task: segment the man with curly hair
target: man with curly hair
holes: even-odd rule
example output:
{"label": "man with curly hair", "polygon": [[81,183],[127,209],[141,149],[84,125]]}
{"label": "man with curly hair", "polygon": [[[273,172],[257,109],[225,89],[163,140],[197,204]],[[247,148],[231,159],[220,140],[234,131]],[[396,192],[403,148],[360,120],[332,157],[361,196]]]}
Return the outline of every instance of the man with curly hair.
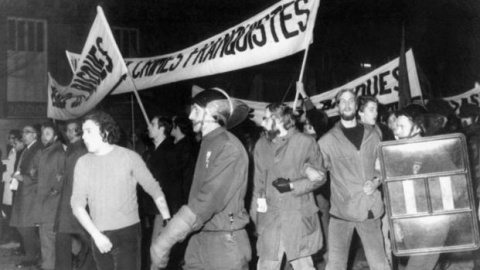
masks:
{"label": "man with curly hair", "polygon": [[[71,204],[74,214],[82,225],[91,236],[95,245],[93,245],[93,254],[98,269],[133,270],[140,270],[141,233],[136,190],[137,182],[151,195],[162,216],[168,219],[170,216],[164,194],[140,156],[133,151],[116,145],[119,139],[119,127],[110,115],[100,111],[96,111],[85,116],[82,128],[84,141],[89,153],[78,159],[74,172],[74,184]],[[89,214],[86,209],[88,203]]]}

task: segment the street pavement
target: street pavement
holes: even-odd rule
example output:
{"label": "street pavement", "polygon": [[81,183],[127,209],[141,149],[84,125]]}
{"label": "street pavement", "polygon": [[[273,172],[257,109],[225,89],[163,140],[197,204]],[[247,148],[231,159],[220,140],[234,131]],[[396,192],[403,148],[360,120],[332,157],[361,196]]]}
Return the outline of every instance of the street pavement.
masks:
{"label": "street pavement", "polygon": [[[0,249],[0,270],[18,270],[18,268],[16,268],[16,264],[20,263],[22,259],[22,257],[12,255],[12,250],[10,249]],[[21,268],[24,269],[31,270],[38,269],[35,267],[31,267],[27,268]]]}
{"label": "street pavement", "polygon": [[[442,260],[447,262],[444,268],[435,268],[441,270],[473,270],[472,254],[469,252],[463,252],[465,253],[460,253],[442,254]],[[18,270],[15,266],[17,264],[22,260],[22,257],[12,255],[11,249],[0,249],[0,270]],[[365,259],[364,253],[362,249],[359,249],[357,253],[352,267],[350,267],[350,270],[369,270],[368,264]],[[324,270],[324,263],[317,263],[317,270]],[[28,270],[36,270],[36,267],[30,267],[28,268],[22,268]],[[406,267],[401,264],[398,270],[402,270]]]}

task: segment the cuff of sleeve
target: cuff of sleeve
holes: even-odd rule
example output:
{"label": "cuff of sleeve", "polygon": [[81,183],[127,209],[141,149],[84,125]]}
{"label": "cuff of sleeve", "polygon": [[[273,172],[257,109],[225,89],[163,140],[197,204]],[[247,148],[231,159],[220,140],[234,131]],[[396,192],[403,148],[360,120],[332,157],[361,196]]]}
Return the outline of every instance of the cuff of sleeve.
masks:
{"label": "cuff of sleeve", "polygon": [[163,218],[164,219],[169,219],[171,218],[166,200],[165,200],[164,196],[159,196],[155,201],[155,203],[159,211]]}

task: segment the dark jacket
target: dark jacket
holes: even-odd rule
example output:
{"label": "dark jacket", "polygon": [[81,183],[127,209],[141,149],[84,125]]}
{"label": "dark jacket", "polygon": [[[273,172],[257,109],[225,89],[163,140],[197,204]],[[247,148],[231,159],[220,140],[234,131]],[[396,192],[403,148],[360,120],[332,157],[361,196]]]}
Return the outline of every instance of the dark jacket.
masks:
{"label": "dark jacket", "polygon": [[[290,130],[286,136],[270,141],[265,136],[259,139],[255,147],[254,156],[255,166],[253,199],[250,211],[252,219],[255,220],[258,233],[257,248],[260,257],[269,260],[278,260],[278,253],[281,240],[284,244],[286,254],[289,261],[314,254],[322,247],[323,241],[322,232],[318,215],[318,208],[315,202],[313,191],[321,186],[325,181],[312,181],[307,178],[305,171],[306,165],[316,169],[320,169],[320,151],[313,137],[302,133],[296,130]],[[271,184],[279,177],[292,180],[293,190],[289,192],[281,193]],[[266,198],[268,211],[257,218],[257,200],[260,196]]]}
{"label": "dark jacket", "polygon": [[19,181],[17,192],[13,203],[12,214],[10,222],[10,226],[19,227],[28,227],[35,226],[35,213],[39,210],[36,200],[37,180],[35,173],[33,173],[33,162],[34,158],[42,148],[42,144],[38,140],[28,148],[26,147],[21,157],[18,170],[23,177],[23,181]]}
{"label": "dark jacket", "polygon": [[198,154],[198,148],[193,138],[186,136],[176,143],[173,148],[174,152],[174,167],[175,179],[180,186],[181,192],[181,197],[177,199],[183,204],[187,204],[190,190],[192,182],[196,159]]}
{"label": "dark jacket", "polygon": [[72,195],[73,187],[73,178],[74,170],[77,160],[82,156],[88,152],[82,139],[72,144],[68,145],[66,152],[65,165],[65,175],[64,182],[60,197],[60,202],[58,205],[58,209],[55,221],[55,231],[63,233],[79,233],[83,231],[83,228],[76,218],[73,214],[72,209],[70,205],[70,200]]}
{"label": "dark jacket", "polygon": [[188,207],[196,214],[199,224],[204,224],[203,230],[210,231],[232,231],[243,229],[249,221],[249,218],[245,208],[244,201],[246,193],[248,173],[248,156],[244,147],[238,139],[232,134],[223,128],[219,127],[209,133],[203,138],[196,163],[194,176],[188,202]]}
{"label": "dark jacket", "polygon": [[[172,216],[177,212],[181,205],[181,192],[180,185],[177,183],[173,173],[174,169],[173,144],[172,138],[168,137],[155,149],[151,149],[149,156],[146,162],[147,166],[155,179],[159,183],[166,198],[170,213]],[[153,199],[142,189],[139,193],[140,206],[143,213],[149,215],[155,215],[160,214]]]}
{"label": "dark jacket", "polygon": [[63,186],[65,171],[65,152],[61,143],[58,141],[47,148],[42,149],[35,158],[34,167],[37,172],[37,177],[38,181],[37,188],[37,203],[39,207],[39,211],[36,212],[36,223],[54,223],[60,199],[60,194]]}

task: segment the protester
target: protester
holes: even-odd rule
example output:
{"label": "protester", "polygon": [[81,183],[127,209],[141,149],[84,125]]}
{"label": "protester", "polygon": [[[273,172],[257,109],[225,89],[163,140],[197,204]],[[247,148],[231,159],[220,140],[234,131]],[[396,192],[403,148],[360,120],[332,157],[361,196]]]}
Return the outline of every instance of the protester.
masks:
{"label": "protester", "polygon": [[175,167],[174,171],[176,175],[175,178],[181,183],[181,198],[182,204],[187,204],[195,167],[195,162],[197,158],[198,151],[196,142],[195,142],[192,125],[191,121],[186,117],[182,116],[175,116],[172,122],[173,126],[171,134],[174,139],[174,147]]}
{"label": "protester", "polygon": [[357,113],[359,118],[358,119],[360,123],[368,125],[376,126],[380,129],[382,136],[382,141],[394,140],[393,132],[385,125],[382,122],[378,121],[378,117],[379,113],[378,112],[380,105],[377,99],[373,96],[358,96],[358,111]]}
{"label": "protester", "polygon": [[[306,111],[305,113],[306,119],[303,129],[304,133],[312,135],[317,140],[328,131],[328,123],[329,125],[328,115],[322,110],[317,109],[307,94],[302,82],[297,82],[297,91],[299,91],[302,96]],[[330,206],[329,197],[330,199],[330,191],[329,182],[327,181],[322,187],[314,191],[315,193],[315,198],[320,211],[320,222],[321,220],[324,238],[327,239],[330,216],[329,212]],[[322,250],[322,255],[325,262],[327,261],[328,244],[326,239]]]}
{"label": "protester", "polygon": [[298,131],[295,127],[295,118],[291,108],[283,104],[274,103],[267,106],[262,124],[266,135],[260,138],[256,145],[254,153],[255,170],[254,175],[254,192],[251,209],[251,216],[255,221],[258,235],[257,248],[259,258],[257,269],[280,269],[284,253],[294,269],[315,269],[311,255],[319,251],[323,243],[322,232],[318,215],[318,208],[315,203],[313,191],[324,183],[323,178],[318,171],[320,158],[320,152],[313,138]]}
{"label": "protester", "polygon": [[49,122],[42,125],[41,130],[41,140],[44,148],[38,152],[34,159],[33,169],[38,181],[36,193],[36,203],[38,206],[38,211],[35,212],[35,222],[39,227],[39,232],[41,248],[41,268],[45,270],[51,270],[55,269],[55,262],[56,258],[55,249],[56,234],[54,231],[54,222],[60,200],[60,193],[62,189],[65,170],[65,153],[62,145],[58,138],[59,133],[55,124]]}
{"label": "protester", "polygon": [[[0,246],[3,248],[12,248],[12,254],[15,256],[25,256],[25,250],[22,238],[18,231],[14,226],[10,225],[11,231],[13,233],[13,237],[14,241],[10,243]],[[25,144],[22,139],[22,133],[20,133],[19,137],[15,137],[14,148],[15,146],[16,154],[15,159],[13,167],[15,172],[18,167],[19,162],[23,152],[25,148]],[[13,206],[16,199],[16,195],[18,187],[18,181],[12,177],[13,174],[9,176],[10,178],[10,188],[12,191],[12,208],[10,212],[10,218],[13,211]]]}
{"label": "protester", "polygon": [[348,261],[350,245],[354,230],[356,230],[361,239],[370,269],[379,270],[390,269],[383,245],[380,218],[383,213],[383,202],[378,187],[380,183],[375,171],[376,148],[382,138],[379,130],[369,125],[364,125],[356,121],[357,100],[354,91],[350,89],[341,89],[336,96],[336,101],[340,116],[340,121],[318,141],[321,153],[322,172],[330,171],[331,187],[331,204],[328,240],[328,259],[326,269],[346,269]]}
{"label": "protester", "polygon": [[306,118],[306,122],[303,129],[304,133],[310,134],[314,134],[317,141],[321,136],[327,132],[328,128],[328,115],[322,110],[317,109],[307,94],[305,89],[303,83],[297,81],[297,91],[302,95],[304,104],[306,110],[305,114]]}
{"label": "protester", "polygon": [[[378,110],[378,103],[377,99],[373,96],[360,96],[357,98],[358,106],[358,112],[357,112],[359,123],[366,125],[370,125],[374,127],[379,129],[382,135],[382,141],[390,140],[394,140],[393,132],[386,126],[381,123],[377,122]],[[390,265],[393,265],[392,257],[391,244],[389,234],[389,225],[387,216],[385,212],[381,220],[381,225],[383,237],[384,246],[387,257]]]}
{"label": "protester", "polygon": [[[146,161],[147,166],[155,179],[160,185],[166,197],[167,203],[169,207],[169,214],[174,215],[182,205],[181,198],[181,186],[179,180],[175,178],[173,167],[176,165],[173,159],[173,139],[170,135],[172,128],[172,123],[169,117],[157,115],[153,117],[148,128],[148,133],[153,143],[153,149],[149,149],[148,157]],[[171,217],[163,217],[156,207],[155,203],[150,196],[147,196],[146,192],[142,189],[139,193],[141,202],[142,212],[149,219],[149,223],[153,225],[153,231],[148,230],[146,237],[145,242],[142,246],[148,251],[151,243],[162,231],[166,221]],[[178,263],[178,261],[173,261],[171,265]],[[149,266],[152,263],[148,262]]]}
{"label": "protester", "polygon": [[37,174],[32,174],[34,167],[34,158],[42,147],[41,142],[37,140],[38,134],[36,129],[32,125],[28,125],[23,128],[22,139],[26,147],[22,154],[17,168],[12,177],[14,181],[18,181],[18,187],[13,205],[12,216],[11,215],[10,225],[16,227],[22,238],[25,251],[25,255],[23,259],[17,266],[19,268],[29,267],[37,264],[37,256],[39,252],[39,238],[35,220],[36,214],[39,210],[36,199],[37,183]]}
{"label": "protester", "polygon": [[5,248],[13,248],[19,246],[18,240],[20,240],[16,237],[16,231],[12,229],[9,225],[11,215],[13,199],[13,194],[14,192],[11,188],[11,176],[14,172],[14,167],[17,154],[17,151],[15,147],[15,143],[17,140],[21,140],[21,131],[14,129],[9,132],[8,137],[8,143],[7,150],[8,154],[6,159],[2,160],[2,162],[5,166],[5,170],[2,177],[3,187],[4,185],[2,204],[1,210],[5,217],[2,219],[1,230],[2,233],[1,238],[2,245],[0,247]]}
{"label": "protester", "polygon": [[248,263],[251,258],[251,249],[245,226],[249,221],[249,217],[244,205],[244,200],[247,188],[248,168],[248,158],[246,150],[237,138],[225,129],[234,126],[245,119],[249,111],[248,107],[239,101],[231,100],[224,91],[216,88],[206,90],[196,95],[193,99],[194,103],[189,118],[193,121],[194,132],[201,132],[203,137],[196,165],[191,189],[187,205],[183,205],[178,212],[167,225],[163,233],[157,237],[151,248],[151,256],[156,266],[161,268],[166,266],[171,247],[176,243],[183,240],[190,232],[196,232],[189,240],[186,252],[184,269],[248,269]]}
{"label": "protester", "polygon": [[[56,249],[56,258],[55,269],[70,270],[74,268],[88,270],[96,268],[91,251],[91,240],[89,236],[74,216],[70,204],[70,199],[72,194],[74,170],[77,160],[82,156],[88,152],[82,139],[82,132],[81,121],[77,120],[72,120],[66,123],[66,135],[68,143],[66,150],[64,182],[60,196],[60,200],[55,221],[56,241],[55,245]],[[80,244],[80,248],[75,260],[73,260],[72,251],[72,244],[74,238]]]}
{"label": "protester", "polygon": [[[74,172],[74,183],[71,204],[74,214],[82,225],[91,236],[94,242],[93,249],[94,258],[98,269],[115,269],[136,270],[140,269],[140,230],[136,189],[137,182],[151,195],[164,218],[170,218],[164,194],[138,154],[131,150],[115,145],[119,138],[119,127],[111,116],[101,111],[94,111],[85,116],[82,128],[83,132],[83,139],[89,152],[78,159]],[[86,208],[88,204],[89,213]]]}

